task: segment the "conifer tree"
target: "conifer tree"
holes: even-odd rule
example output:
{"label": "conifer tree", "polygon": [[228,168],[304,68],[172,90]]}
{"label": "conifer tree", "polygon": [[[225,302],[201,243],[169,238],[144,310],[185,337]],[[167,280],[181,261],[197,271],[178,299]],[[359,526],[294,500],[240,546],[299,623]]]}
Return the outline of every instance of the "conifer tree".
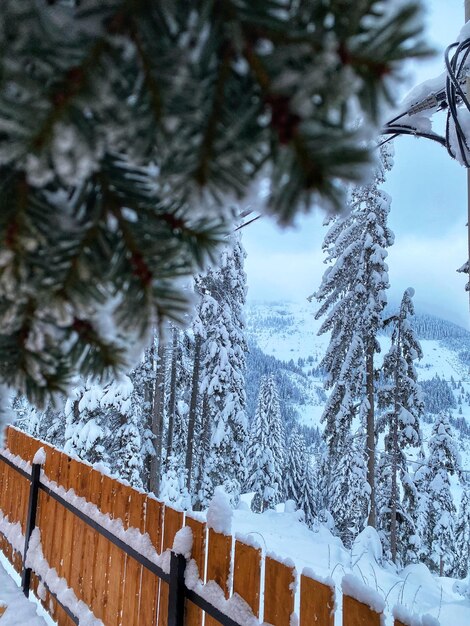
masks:
{"label": "conifer tree", "polygon": [[460,456],[453,435],[448,416],[440,412],[433,427],[432,434],[429,444],[429,456],[427,460],[428,466],[426,490],[424,532],[423,542],[424,556],[430,567],[438,571],[440,576],[449,573],[452,569],[455,556],[455,547],[454,536],[456,508],[452,496],[450,486],[450,476],[460,472]]}
{"label": "conifer tree", "polygon": [[143,484],[145,452],[145,438],[146,432],[143,420],[142,406],[131,379],[126,376],[113,384],[107,385],[100,399],[100,407],[105,417],[109,432],[109,438],[106,444],[111,471],[115,473],[135,487],[142,488]]}
{"label": "conifer tree", "polygon": [[100,400],[103,394],[103,387],[88,380],[85,384],[75,388],[65,405],[65,435],[64,452],[74,455],[91,463],[109,463],[109,455],[106,444],[110,432],[103,412],[100,406]]}
{"label": "conifer tree", "polygon": [[306,524],[310,527],[312,526],[318,514],[317,495],[318,488],[317,483],[307,450],[305,449],[302,466],[301,484],[299,504],[299,508],[303,510]]}
{"label": "conifer tree", "polygon": [[453,572],[454,577],[462,579],[467,577],[470,573],[470,492],[468,488],[463,491],[457,521],[455,527],[455,560]]}
{"label": "conifer tree", "polygon": [[171,505],[176,506],[180,509],[187,509],[191,507],[191,499],[186,486],[186,471],[180,460],[177,456],[171,455],[168,460],[161,482],[160,499]]}
{"label": "conifer tree", "polygon": [[306,455],[306,448],[305,439],[296,425],[290,435],[286,451],[286,458],[285,473],[284,490],[286,499],[293,500],[299,506],[303,487],[304,459]]}
{"label": "conifer tree", "polygon": [[382,325],[382,315],[386,302],[386,290],[388,286],[387,247],[393,244],[393,234],[387,225],[391,199],[379,186],[385,182],[385,171],[391,168],[392,162],[390,148],[381,150],[382,161],[375,174],[374,180],[368,185],[355,188],[346,214],[335,219],[325,237],[323,246],[329,266],[325,272],[320,287],[314,296],[322,304],[316,314],[316,319],[325,317],[318,334],[330,333],[330,343],[320,366],[326,370],[326,388],[331,390],[322,418],[325,425],[325,435],[332,462],[336,461],[338,452],[342,450],[354,417],[359,416],[366,430],[367,474],[370,488],[369,525],[375,526],[375,385],[374,355],[381,350],[376,336]]}
{"label": "conifer tree", "polygon": [[398,77],[404,60],[425,53],[416,21],[420,3],[384,3],[377,0],[350,4],[346,15],[343,2],[276,3],[253,0],[201,1],[193,3],[186,0],[131,2],[124,0],[3,0],[0,21],[0,163],[3,199],[0,223],[1,378],[39,402],[49,393],[63,391],[74,373],[83,376],[129,370],[128,347],[137,334],[142,338],[156,320],[180,318],[188,300],[178,280],[202,270],[230,226],[220,208],[224,194],[243,196],[262,170],[270,179],[269,210],[283,223],[291,222],[302,206],[312,206],[311,195],[319,195],[338,208],[344,181],[358,181],[372,152],[355,120],[361,116],[367,129],[378,121],[385,99],[390,99],[389,78]]}
{"label": "conifer tree", "polygon": [[246,298],[246,278],[243,268],[244,254],[239,235],[234,237],[224,251],[218,268],[209,270],[202,280],[200,290],[204,291],[207,304],[203,321],[205,333],[202,352],[200,393],[206,398],[204,418],[210,429],[209,450],[203,470],[201,501],[204,506],[208,505],[216,486],[223,484],[233,503],[237,502],[246,474],[245,451],[247,432],[245,381],[245,354],[247,349],[244,333],[245,324],[243,310]]}
{"label": "conifer tree", "polygon": [[[421,444],[420,419],[425,409],[417,379],[414,361],[422,357],[421,346],[409,321],[414,312],[412,298],[414,293],[412,289],[407,289],[404,293],[398,314],[386,320],[386,325],[393,325],[390,349],[384,358],[382,369],[382,383],[379,393],[379,405],[384,411],[378,423],[378,430],[386,431],[384,439],[385,454],[382,464],[389,465],[387,474],[382,473],[381,486],[382,507],[378,509],[378,514],[381,519],[379,523],[385,543],[385,547],[390,549],[390,555],[393,562],[397,561],[398,537],[402,547],[414,542],[416,533],[412,523],[414,511],[405,510],[400,494],[413,487],[409,476],[406,454],[410,448],[418,448]],[[408,504],[413,500],[408,496]]]}
{"label": "conifer tree", "polygon": [[330,490],[329,510],[334,520],[336,529],[346,547],[350,547],[356,537],[364,528],[367,518],[367,509],[370,496],[370,489],[367,479],[366,467],[364,462],[365,450],[363,432],[358,432],[354,437],[350,435],[345,438],[343,446],[338,452],[336,465],[332,476]]}
{"label": "conifer tree", "polygon": [[[256,411],[252,422],[247,453],[247,466],[248,472],[247,489],[254,492],[252,503],[252,509],[256,512],[262,512],[280,502],[284,494],[283,485],[283,476],[285,448],[278,394],[275,381],[273,376],[264,376],[261,381]],[[300,490],[304,487],[304,475],[300,474]]]}

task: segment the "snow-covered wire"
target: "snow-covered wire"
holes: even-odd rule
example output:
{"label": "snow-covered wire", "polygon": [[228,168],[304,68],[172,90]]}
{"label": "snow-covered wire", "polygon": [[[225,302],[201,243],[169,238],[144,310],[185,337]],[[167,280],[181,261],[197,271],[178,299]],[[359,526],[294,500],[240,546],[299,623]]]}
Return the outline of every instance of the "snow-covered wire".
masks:
{"label": "snow-covered wire", "polygon": [[[385,124],[381,135],[389,135],[377,145],[381,146],[401,135],[410,135],[430,139],[444,146],[451,157],[462,163],[466,168],[470,168],[470,137],[470,121],[464,116],[470,113],[470,103],[466,88],[468,64],[470,53],[470,38],[452,43],[446,48],[444,56],[447,75],[444,88],[428,93]],[[445,137],[431,131],[420,128],[418,123],[413,124],[413,116],[426,111],[436,112],[447,109]]]}

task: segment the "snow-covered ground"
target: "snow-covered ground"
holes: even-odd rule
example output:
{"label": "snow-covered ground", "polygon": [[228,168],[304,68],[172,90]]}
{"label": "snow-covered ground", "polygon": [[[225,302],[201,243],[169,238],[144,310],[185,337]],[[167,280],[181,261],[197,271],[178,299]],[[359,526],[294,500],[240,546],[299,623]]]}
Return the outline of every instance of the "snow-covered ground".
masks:
{"label": "snow-covered ground", "polygon": [[12,577],[13,573],[11,569],[4,558],[0,556],[0,604],[7,604],[7,610],[0,619],[0,626],[47,626],[53,622],[46,621],[36,613],[37,605],[26,599],[21,590]]}
{"label": "snow-covered ground", "polygon": [[[340,594],[341,580],[346,574],[352,574],[368,586],[377,591],[384,598],[388,615],[387,626],[393,624],[390,617],[395,604],[401,604],[411,612],[420,615],[428,614],[438,619],[441,626],[466,626],[470,624],[470,601],[452,591],[455,580],[433,576],[424,565],[412,565],[397,573],[392,567],[383,567],[379,564],[381,548],[375,531],[367,528],[358,539],[351,550],[346,550],[339,539],[335,537],[324,527],[319,527],[316,532],[310,530],[300,521],[298,512],[281,512],[267,511],[261,515],[253,513],[247,509],[234,511],[233,530],[236,534],[248,535],[268,552],[278,555],[282,560],[289,558],[293,561],[299,574],[306,568],[312,569],[315,575],[323,578],[332,577]],[[337,612],[335,626],[341,625],[341,613]]]}

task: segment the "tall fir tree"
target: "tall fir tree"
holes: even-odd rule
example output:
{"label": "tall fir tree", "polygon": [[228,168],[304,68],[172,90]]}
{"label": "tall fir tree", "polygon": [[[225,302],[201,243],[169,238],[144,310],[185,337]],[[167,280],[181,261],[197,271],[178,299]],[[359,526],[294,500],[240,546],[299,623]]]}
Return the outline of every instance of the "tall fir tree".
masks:
{"label": "tall fir tree", "polygon": [[246,399],[245,386],[245,356],[247,349],[245,337],[244,307],[246,298],[246,276],[243,269],[245,253],[241,244],[240,235],[235,235],[224,250],[218,269],[210,269],[200,282],[199,291],[203,292],[208,302],[206,309],[207,316],[202,320],[205,327],[205,335],[202,351],[200,394],[207,400],[203,404],[207,413],[203,416],[210,429],[209,452],[204,464],[201,494],[201,504],[207,507],[216,486],[223,484],[233,503],[237,503],[241,489],[246,477],[245,450],[247,435]]}
{"label": "tall fir tree", "polygon": [[384,442],[385,453],[381,465],[389,465],[389,469],[381,474],[381,505],[378,509],[378,525],[383,539],[385,552],[389,552],[392,561],[396,563],[399,544],[402,554],[413,553],[416,546],[416,530],[413,523],[415,511],[406,510],[405,506],[415,502],[414,494],[406,492],[413,489],[413,483],[410,478],[406,454],[409,449],[421,447],[421,436],[420,419],[424,411],[424,404],[414,365],[414,360],[422,358],[421,346],[410,322],[414,312],[412,298],[415,292],[408,288],[404,293],[398,314],[386,319],[386,325],[392,325],[391,347],[384,359],[381,371],[382,381],[379,391],[379,407],[384,410],[377,424],[377,431],[385,431]]}
{"label": "tall fir tree", "polygon": [[141,400],[130,377],[126,376],[120,378],[120,380],[106,386],[100,399],[100,406],[106,421],[109,431],[109,438],[106,443],[106,447],[109,457],[108,463],[112,471],[136,487],[140,488],[144,487],[144,463],[146,454],[145,445],[146,430],[144,424]]}
{"label": "tall fir tree", "polygon": [[323,248],[326,255],[325,262],[329,264],[315,297],[322,304],[316,314],[316,319],[325,317],[318,334],[330,333],[330,343],[321,364],[326,372],[326,388],[331,389],[322,418],[325,425],[325,435],[332,461],[337,459],[338,452],[342,450],[354,417],[359,416],[366,431],[366,451],[367,473],[370,489],[369,524],[375,526],[375,380],[374,355],[381,350],[376,336],[382,324],[382,314],[386,304],[386,292],[388,285],[387,248],[393,243],[394,237],[387,225],[391,199],[380,187],[385,181],[385,172],[391,168],[392,160],[390,148],[381,150],[381,162],[371,183],[354,189],[346,215],[336,218],[324,239]]}
{"label": "tall fir tree", "polygon": [[364,460],[365,455],[364,434],[360,430],[354,437],[350,435],[345,438],[342,448],[338,451],[337,460],[331,480],[328,509],[332,516],[335,523],[336,530],[346,547],[350,547],[356,537],[364,528],[367,518],[367,510],[370,497],[370,488],[368,483],[366,467]]}
{"label": "tall fir tree", "polygon": [[318,500],[317,496],[318,492],[318,485],[316,475],[312,466],[310,456],[305,448],[302,465],[301,486],[300,492],[299,507],[304,513],[305,517],[305,521],[308,526],[312,527],[318,515]]}
{"label": "tall fir tree", "polygon": [[427,460],[427,464],[424,505],[421,512],[424,516],[423,525],[423,556],[430,567],[441,575],[450,574],[454,565],[455,553],[455,540],[454,536],[456,508],[452,496],[450,484],[450,476],[461,472],[460,457],[448,417],[445,413],[441,412],[436,419],[429,442],[429,456]]}
{"label": "tall fir tree", "polygon": [[109,463],[109,454],[106,444],[110,433],[107,421],[100,405],[100,401],[104,392],[102,387],[89,380],[74,389],[65,406],[65,418],[64,451],[69,454],[76,455],[80,458],[91,463]]}
{"label": "tall fir tree", "polygon": [[[270,375],[262,378],[255,415],[252,421],[246,459],[248,472],[247,489],[253,492],[252,509],[256,512],[262,512],[268,508],[273,508],[284,496],[283,481],[283,476],[285,453],[285,444],[282,426],[278,393],[274,377]],[[300,488],[304,487],[302,482]]]}
{"label": "tall fir tree", "polygon": [[455,527],[455,561],[452,575],[457,578],[466,578],[470,573],[470,490],[466,487],[462,495],[457,521]]}
{"label": "tall fir tree", "polygon": [[298,427],[294,426],[287,443],[286,456],[285,471],[284,490],[286,499],[293,500],[299,506],[303,487],[304,459],[307,454],[305,440]]}

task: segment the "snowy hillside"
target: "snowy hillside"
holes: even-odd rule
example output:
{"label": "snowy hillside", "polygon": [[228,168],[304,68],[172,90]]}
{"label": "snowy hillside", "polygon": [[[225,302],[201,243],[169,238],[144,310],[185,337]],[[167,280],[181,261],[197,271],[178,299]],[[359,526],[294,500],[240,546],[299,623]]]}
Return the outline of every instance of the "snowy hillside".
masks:
{"label": "snowy hillside", "polygon": [[[322,374],[318,367],[328,345],[328,335],[317,336],[321,322],[314,319],[315,305],[305,301],[297,302],[249,303],[247,310],[247,326],[249,341],[265,354],[276,359],[276,367],[286,375],[298,391],[298,398],[292,397],[291,409],[302,424],[312,427],[319,427],[325,399]],[[416,364],[419,379],[423,383],[423,391],[428,409],[423,428],[425,441],[429,435],[433,418],[431,411],[448,410],[459,435],[463,466],[470,469],[470,332],[450,322],[428,315],[417,315],[414,322],[423,350],[423,359]],[[379,338],[383,353],[388,349],[389,339],[385,334]]]}

